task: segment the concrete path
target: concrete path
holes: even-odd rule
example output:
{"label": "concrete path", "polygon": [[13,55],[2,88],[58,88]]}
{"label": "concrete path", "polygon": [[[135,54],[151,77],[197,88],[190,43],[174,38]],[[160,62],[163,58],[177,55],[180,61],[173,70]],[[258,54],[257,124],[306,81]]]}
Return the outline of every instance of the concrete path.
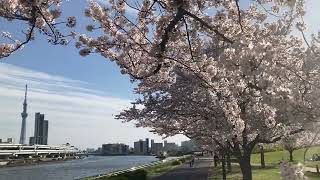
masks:
{"label": "concrete path", "polygon": [[189,163],[186,163],[177,168],[170,171],[160,176],[154,178],[151,180],[208,180],[209,178],[209,168],[211,167],[213,160],[212,158],[207,158],[203,157],[198,160],[196,157],[195,162],[195,163],[193,167],[189,167]]}
{"label": "concrete path", "polygon": [[309,172],[317,173],[317,169],[316,168],[308,167],[304,167],[304,171]]}

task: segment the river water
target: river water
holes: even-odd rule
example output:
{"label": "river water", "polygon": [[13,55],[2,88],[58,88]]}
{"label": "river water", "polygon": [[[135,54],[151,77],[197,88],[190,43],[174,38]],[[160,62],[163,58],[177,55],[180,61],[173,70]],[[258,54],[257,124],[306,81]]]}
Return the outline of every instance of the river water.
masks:
{"label": "river water", "polygon": [[149,163],[158,160],[152,156],[90,156],[86,158],[78,160],[73,160],[62,162],[35,165],[14,167],[0,168],[0,180],[70,180],[75,179],[102,174],[118,170],[131,168],[132,167]]}

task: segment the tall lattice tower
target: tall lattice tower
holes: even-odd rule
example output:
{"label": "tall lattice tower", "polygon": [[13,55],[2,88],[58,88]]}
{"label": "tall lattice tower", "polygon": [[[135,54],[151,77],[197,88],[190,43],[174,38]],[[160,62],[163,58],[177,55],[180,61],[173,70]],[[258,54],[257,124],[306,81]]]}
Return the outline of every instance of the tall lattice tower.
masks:
{"label": "tall lattice tower", "polygon": [[27,112],[27,84],[25,87],[25,97],[23,105],[23,112],[21,114],[22,118],[22,122],[21,129],[20,139],[19,143],[21,144],[25,144],[26,142],[26,120],[28,115]]}

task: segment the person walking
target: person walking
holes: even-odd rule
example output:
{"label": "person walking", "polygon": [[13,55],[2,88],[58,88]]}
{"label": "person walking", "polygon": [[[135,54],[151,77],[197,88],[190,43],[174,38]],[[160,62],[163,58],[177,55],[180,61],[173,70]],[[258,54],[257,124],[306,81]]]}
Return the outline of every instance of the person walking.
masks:
{"label": "person walking", "polygon": [[193,167],[194,166],[195,158],[193,156],[190,162],[190,167]]}

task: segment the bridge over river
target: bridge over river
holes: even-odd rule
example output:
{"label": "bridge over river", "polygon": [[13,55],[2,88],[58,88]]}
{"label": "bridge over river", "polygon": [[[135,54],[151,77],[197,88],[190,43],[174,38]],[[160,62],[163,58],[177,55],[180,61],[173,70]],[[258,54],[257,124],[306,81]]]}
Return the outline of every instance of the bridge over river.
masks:
{"label": "bridge over river", "polygon": [[24,158],[28,158],[39,157],[43,158],[50,157],[59,157],[72,156],[76,156],[83,155],[83,153],[78,149],[72,146],[68,145],[55,146],[49,145],[28,145],[16,144],[0,143],[0,161],[5,162],[6,160]]}

